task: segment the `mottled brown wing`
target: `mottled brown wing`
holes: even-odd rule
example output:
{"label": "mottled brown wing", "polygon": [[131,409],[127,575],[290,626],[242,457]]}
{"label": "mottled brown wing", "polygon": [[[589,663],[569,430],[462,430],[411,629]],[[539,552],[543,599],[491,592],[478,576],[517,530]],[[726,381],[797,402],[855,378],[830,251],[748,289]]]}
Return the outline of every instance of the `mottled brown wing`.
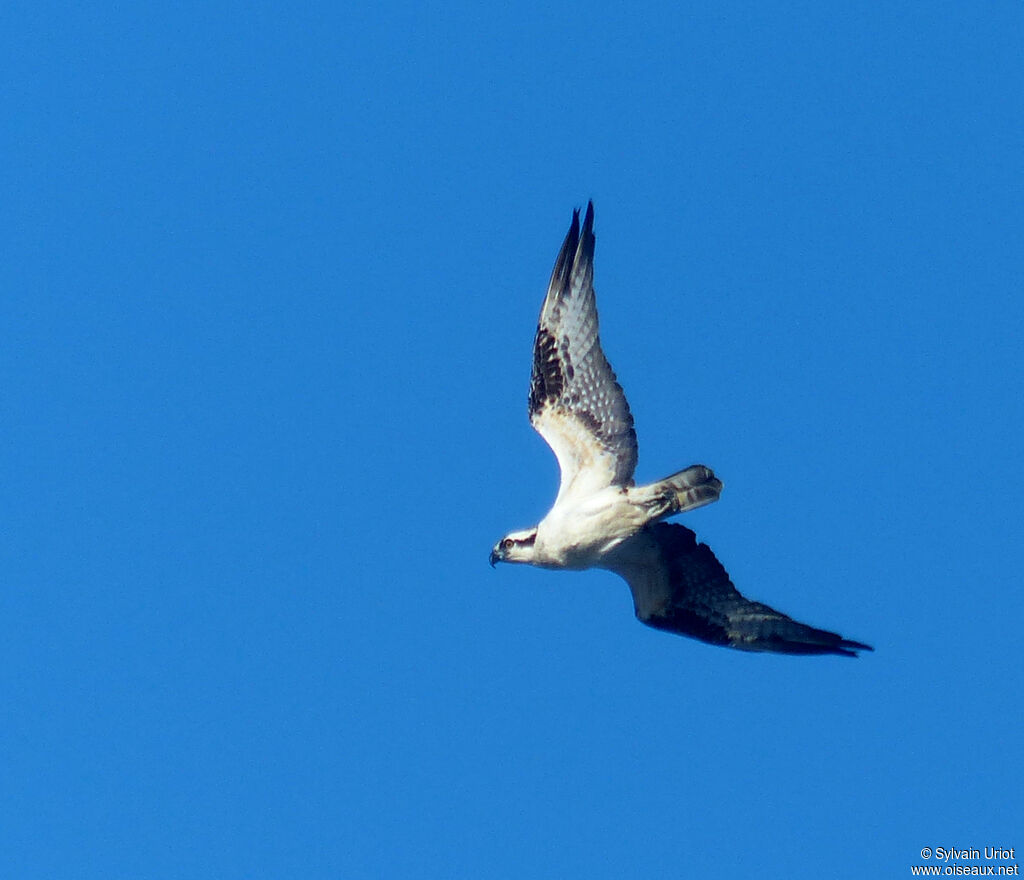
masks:
{"label": "mottled brown wing", "polygon": [[571,226],[557,258],[538,323],[529,400],[530,422],[553,450],[559,462],[561,477],[558,501],[570,495],[584,496],[611,485],[630,485],[637,462],[637,445],[633,422],[626,398],[601,348],[593,280],[594,237],[593,232],[593,203],[588,206],[581,231],[578,211],[574,212]]}
{"label": "mottled brown wing", "polygon": [[660,523],[647,527],[622,546],[612,568],[627,580],[632,590],[637,618],[647,625],[698,639],[709,643],[750,651],[762,651],[795,654],[833,654],[856,656],[857,650],[873,650],[870,646],[800,623],[764,604],[746,599],[736,590],[724,568],[706,544],[698,543],[692,531],[679,524]]}

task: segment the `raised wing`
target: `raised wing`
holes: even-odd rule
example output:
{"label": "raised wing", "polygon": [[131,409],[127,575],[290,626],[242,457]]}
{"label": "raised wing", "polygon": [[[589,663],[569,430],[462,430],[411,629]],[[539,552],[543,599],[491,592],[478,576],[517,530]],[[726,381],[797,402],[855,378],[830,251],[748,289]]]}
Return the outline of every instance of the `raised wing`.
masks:
{"label": "raised wing", "polygon": [[870,646],[798,622],[764,604],[746,599],[735,588],[725,570],[705,543],[698,544],[694,533],[682,525],[659,523],[644,529],[622,547],[613,569],[627,580],[631,589],[638,619],[649,626],[685,635],[713,644],[751,651],[763,651],[793,654],[833,654],[856,656],[857,650],[873,650]]}
{"label": "raised wing", "polygon": [[593,204],[589,203],[581,232],[578,211],[574,212],[571,226],[559,253],[539,319],[535,343],[529,402],[530,421],[557,456],[562,474],[557,503],[568,495],[585,496],[611,485],[630,485],[637,460],[637,443],[631,414],[622,390],[600,346],[593,280]]}

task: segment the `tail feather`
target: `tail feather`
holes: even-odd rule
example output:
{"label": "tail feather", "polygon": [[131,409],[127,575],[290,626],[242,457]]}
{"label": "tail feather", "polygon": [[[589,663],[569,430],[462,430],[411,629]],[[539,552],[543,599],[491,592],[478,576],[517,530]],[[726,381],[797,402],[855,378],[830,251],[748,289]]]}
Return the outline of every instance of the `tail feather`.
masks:
{"label": "tail feather", "polygon": [[672,496],[670,515],[693,509],[717,501],[721,493],[723,485],[710,469],[702,465],[695,465],[666,478],[658,485]]}
{"label": "tail feather", "polygon": [[700,507],[718,500],[723,486],[710,469],[702,465],[694,465],[650,485],[633,489],[638,497],[638,501],[648,509],[652,521]]}

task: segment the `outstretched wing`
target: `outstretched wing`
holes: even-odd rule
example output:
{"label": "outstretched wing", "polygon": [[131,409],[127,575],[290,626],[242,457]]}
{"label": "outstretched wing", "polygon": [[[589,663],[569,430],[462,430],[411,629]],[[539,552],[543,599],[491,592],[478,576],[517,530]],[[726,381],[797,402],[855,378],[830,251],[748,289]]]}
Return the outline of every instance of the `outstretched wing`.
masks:
{"label": "outstretched wing", "polygon": [[574,212],[571,226],[559,253],[539,319],[535,343],[529,402],[530,422],[557,456],[562,474],[557,502],[570,494],[583,496],[611,485],[630,485],[637,460],[637,445],[632,416],[622,390],[600,346],[593,280],[593,204],[589,203],[581,232],[578,211]]}
{"label": "outstretched wing", "polygon": [[855,656],[857,650],[872,650],[870,646],[798,622],[764,604],[746,599],[735,588],[723,567],[706,544],[698,544],[694,533],[680,524],[658,523],[647,527],[621,547],[613,569],[628,581],[633,595],[636,614],[640,621],[653,627],[678,633],[713,644],[751,651],[763,651],[793,654],[835,654]]}

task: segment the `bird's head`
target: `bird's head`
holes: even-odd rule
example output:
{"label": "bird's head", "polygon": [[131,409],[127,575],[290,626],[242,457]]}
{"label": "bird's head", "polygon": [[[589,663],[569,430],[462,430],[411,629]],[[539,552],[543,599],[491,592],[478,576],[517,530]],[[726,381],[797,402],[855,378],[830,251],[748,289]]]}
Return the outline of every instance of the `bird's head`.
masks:
{"label": "bird's head", "polygon": [[489,561],[493,568],[497,562],[520,563],[531,563],[534,557],[534,547],[537,535],[537,527],[510,533],[503,538],[495,545],[490,554]]}

